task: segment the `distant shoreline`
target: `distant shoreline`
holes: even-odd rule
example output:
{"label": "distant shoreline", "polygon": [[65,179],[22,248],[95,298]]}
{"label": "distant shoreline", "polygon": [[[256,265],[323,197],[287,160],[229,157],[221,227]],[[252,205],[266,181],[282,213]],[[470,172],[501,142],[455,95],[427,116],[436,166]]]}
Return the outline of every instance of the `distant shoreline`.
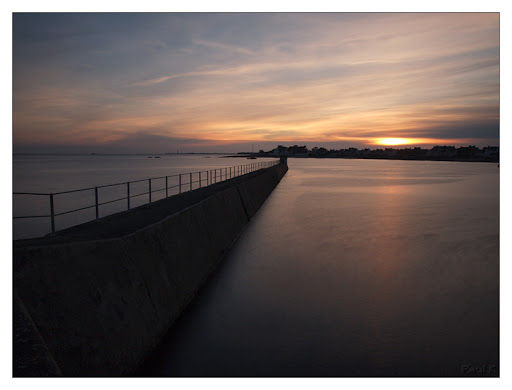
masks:
{"label": "distant shoreline", "polygon": [[347,149],[327,149],[323,147],[315,147],[310,150],[304,145],[302,146],[296,145],[288,147],[280,145],[276,148],[269,151],[265,151],[261,150],[257,153],[238,153],[238,156],[242,155],[254,157],[279,157],[283,156],[287,157],[304,158],[334,158],[357,159],[388,160],[425,161],[446,161],[469,162],[484,162],[499,163],[499,146],[488,146],[481,149],[472,145],[457,148],[453,146],[435,146],[430,149],[423,149],[420,147],[396,149],[394,148],[381,148],[372,150],[368,148],[361,150],[352,147]]}
{"label": "distant shoreline", "polygon": [[[291,158],[318,159],[332,159],[373,160],[390,160],[413,161],[434,161],[457,162],[478,162],[495,163],[499,163],[499,159],[494,160],[490,159],[465,158],[436,158],[432,157],[430,158],[426,157],[418,158],[396,157],[389,157],[361,156],[357,157],[345,156],[318,156],[296,155],[283,155],[284,157]],[[232,158],[237,157],[244,157],[253,156],[257,158],[278,158],[283,156],[275,155],[263,155],[247,153],[248,154],[232,155],[224,156]]]}
{"label": "distant shoreline", "polygon": [[[256,153],[246,152],[231,153],[207,152],[160,153],[12,153],[12,157],[19,156],[132,156],[149,157],[178,156],[182,155],[191,156],[201,156],[214,155],[227,158],[246,158],[250,157],[261,158],[278,158],[282,157],[295,158],[328,159],[351,159],[374,160],[390,160],[413,161],[437,161],[460,162],[476,162],[499,163],[499,155],[495,156],[435,156],[387,155],[383,154],[377,155],[374,154],[360,155],[320,154],[299,154],[290,153],[277,154],[272,152],[260,152]],[[402,151],[405,149],[396,149],[396,151]]]}
{"label": "distant shoreline", "polygon": [[13,156],[27,155],[42,156],[151,156],[184,155],[228,155],[233,154],[228,152],[224,153],[214,152],[184,152],[179,154],[173,153],[12,153]]}

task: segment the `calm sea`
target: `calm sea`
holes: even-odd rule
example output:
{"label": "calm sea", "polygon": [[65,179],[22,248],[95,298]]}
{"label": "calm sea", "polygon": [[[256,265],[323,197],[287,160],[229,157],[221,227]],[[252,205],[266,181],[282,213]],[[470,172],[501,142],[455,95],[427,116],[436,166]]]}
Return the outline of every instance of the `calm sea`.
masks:
{"label": "calm sea", "polygon": [[497,376],[499,364],[499,169],[496,164],[446,162],[289,159],[289,171],[242,234],[210,281],[171,332],[163,345],[138,374],[146,376]]}
{"label": "calm sea", "polygon": [[[176,324],[161,347],[138,374],[146,376],[433,376],[498,375],[499,360],[499,169],[496,164],[477,163],[329,159],[289,159],[289,171],[236,242],[198,297]],[[14,156],[14,191],[51,192],[245,163],[249,160],[191,156],[165,156],[160,159],[149,159],[145,156]],[[14,211],[25,212],[33,202],[18,202]]]}
{"label": "calm sea", "polygon": [[[13,155],[13,192],[52,193],[120,183],[120,185],[99,189],[98,196],[99,203],[125,198],[127,194],[126,182],[150,178],[161,177],[246,164],[253,162],[275,160],[271,159],[248,160],[244,158],[228,158],[217,155],[166,155],[156,158],[143,155]],[[22,195],[14,195],[13,200],[13,216],[42,215],[50,215],[50,196]],[[50,218],[14,219],[13,226],[13,239],[38,237],[51,232]],[[54,198],[55,213],[62,213],[67,211],[90,206],[95,204],[95,193],[92,189],[87,191],[57,195]],[[95,207],[76,212],[56,217],[55,223],[58,230],[95,219]],[[128,209],[125,199],[100,206],[99,217]],[[152,181],[152,202],[165,197],[165,177]],[[130,184],[130,196],[148,192],[148,180]],[[169,177],[168,181],[169,195],[178,193],[179,177]],[[135,207],[148,202],[148,194],[132,197],[130,207]],[[189,176],[183,176],[182,191],[188,190]],[[206,177],[204,172],[201,177],[202,185],[206,185]],[[194,182],[198,181],[197,172],[193,177]],[[198,183],[193,183],[193,189],[198,188]]]}

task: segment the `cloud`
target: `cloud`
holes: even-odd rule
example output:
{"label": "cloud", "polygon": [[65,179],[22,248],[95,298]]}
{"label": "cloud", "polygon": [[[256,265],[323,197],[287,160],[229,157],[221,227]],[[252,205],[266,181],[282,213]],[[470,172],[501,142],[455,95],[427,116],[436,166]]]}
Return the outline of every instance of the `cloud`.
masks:
{"label": "cloud", "polygon": [[499,27],[497,14],[161,14],[45,16],[14,17],[13,50],[13,143],[18,144],[36,141],[46,145],[55,140],[64,144],[104,145],[115,141],[127,148],[135,146],[127,141],[135,134],[146,134],[140,144],[170,140],[205,140],[204,145],[291,140],[315,140],[331,142],[342,139],[360,142],[387,135],[442,139],[482,139],[499,137]]}
{"label": "cloud", "polygon": [[225,51],[239,53],[249,55],[254,55],[255,52],[246,48],[228,44],[212,41],[210,41],[195,39],[191,41],[196,45],[204,46],[209,48],[218,49]]}

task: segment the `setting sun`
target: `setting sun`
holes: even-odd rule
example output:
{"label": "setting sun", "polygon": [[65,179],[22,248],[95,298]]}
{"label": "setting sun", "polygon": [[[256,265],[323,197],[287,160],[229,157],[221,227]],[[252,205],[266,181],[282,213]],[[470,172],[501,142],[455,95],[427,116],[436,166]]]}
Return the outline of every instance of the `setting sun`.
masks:
{"label": "setting sun", "polygon": [[407,144],[411,143],[411,140],[403,138],[383,138],[376,140],[377,142],[375,143],[382,145],[400,145]]}

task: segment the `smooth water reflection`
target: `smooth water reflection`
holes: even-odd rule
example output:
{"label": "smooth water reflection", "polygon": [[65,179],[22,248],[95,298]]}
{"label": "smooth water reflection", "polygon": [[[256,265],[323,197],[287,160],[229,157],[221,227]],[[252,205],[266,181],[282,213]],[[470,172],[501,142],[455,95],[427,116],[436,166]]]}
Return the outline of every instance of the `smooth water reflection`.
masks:
{"label": "smooth water reflection", "polygon": [[197,301],[179,322],[162,348],[141,371],[141,375],[175,376],[464,376],[463,366],[495,365],[497,374],[499,359],[499,174],[496,164],[435,162],[289,159],[290,170],[243,233]]}

